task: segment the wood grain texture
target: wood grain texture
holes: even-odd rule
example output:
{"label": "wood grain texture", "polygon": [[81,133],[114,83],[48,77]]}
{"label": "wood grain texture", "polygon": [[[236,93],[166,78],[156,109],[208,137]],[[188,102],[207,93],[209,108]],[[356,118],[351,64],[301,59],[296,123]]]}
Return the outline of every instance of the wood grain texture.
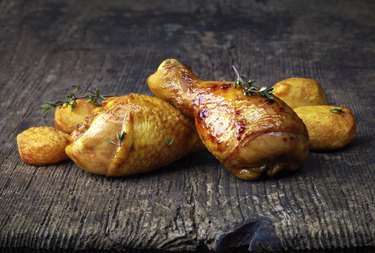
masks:
{"label": "wood grain texture", "polygon": [[[227,251],[232,247],[243,251],[331,249],[358,247],[355,251],[372,250],[375,245],[375,177],[374,152],[375,34],[374,1],[275,1],[145,1],[48,1],[2,0],[0,4],[0,83],[2,99],[0,105],[0,251],[59,250],[146,250],[199,251],[208,250]],[[203,78],[220,80],[234,78],[229,66],[234,63],[244,73],[248,73],[260,83],[271,85],[278,80],[293,76],[311,77],[321,82],[332,104],[345,105],[352,109],[358,120],[357,137],[351,145],[337,152],[311,153],[308,160],[301,170],[291,175],[263,181],[247,182],[234,178],[207,152],[200,152],[184,158],[154,173],[126,178],[106,178],[85,173],[70,162],[46,167],[35,167],[24,164],[19,158],[15,136],[29,126],[52,125],[53,115],[42,115],[39,109],[42,101],[56,99],[67,93],[71,85],[77,83],[91,87],[97,87],[109,94],[126,94],[132,92],[151,94],[144,81],[157,67],[162,59],[175,57],[188,64]]]}

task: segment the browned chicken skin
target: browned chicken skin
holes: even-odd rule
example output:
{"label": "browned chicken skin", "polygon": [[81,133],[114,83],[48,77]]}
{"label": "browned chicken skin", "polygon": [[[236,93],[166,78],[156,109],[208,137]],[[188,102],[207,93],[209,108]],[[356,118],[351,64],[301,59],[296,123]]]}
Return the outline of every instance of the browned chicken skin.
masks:
{"label": "browned chicken skin", "polygon": [[284,170],[290,171],[298,169],[302,161],[306,160],[308,153],[308,138],[306,127],[291,108],[278,98],[270,99],[261,95],[245,96],[241,88],[235,88],[233,82],[221,81],[203,81],[193,74],[191,68],[174,59],[168,59],[163,62],[155,73],[149,77],[147,81],[150,88],[155,95],[168,101],[179,109],[186,115],[194,118],[199,135],[203,143],[212,154],[233,174],[241,179],[250,180],[256,179],[263,175],[273,176]]}
{"label": "browned chicken skin", "polygon": [[203,147],[196,132],[193,120],[183,115],[175,108],[165,101],[159,98],[136,94],[130,94],[126,96],[109,98],[104,101],[102,107],[95,109],[93,116],[84,123],[79,125],[70,137],[70,143],[65,150],[68,156],[81,168],[91,173],[109,176],[124,176],[148,172],[159,168]]}

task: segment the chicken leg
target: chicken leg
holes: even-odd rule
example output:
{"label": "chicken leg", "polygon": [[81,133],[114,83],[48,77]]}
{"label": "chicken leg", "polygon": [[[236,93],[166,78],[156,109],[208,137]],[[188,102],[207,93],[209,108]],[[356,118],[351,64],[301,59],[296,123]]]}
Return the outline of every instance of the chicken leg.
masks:
{"label": "chicken leg", "polygon": [[186,115],[195,119],[195,124],[200,138],[209,151],[234,175],[245,180],[252,180],[257,179],[263,175],[273,176],[282,171],[290,171],[298,169],[301,163],[308,157],[308,135],[305,126],[293,110],[278,98],[271,99],[260,95],[245,96],[241,88],[235,88],[233,82],[227,81],[203,81],[193,74],[191,68],[174,59],[169,59],[162,62],[155,73],[148,78],[147,82],[152,92],[157,96],[169,102],[180,110]]}
{"label": "chicken leg", "polygon": [[76,130],[70,136],[71,143],[66,147],[66,153],[78,166],[89,172],[109,176],[123,176],[152,171],[176,160],[191,152],[204,148],[196,132],[193,121],[183,115],[170,104],[159,98],[135,94],[131,94],[127,96],[111,98],[105,100],[102,107],[97,109],[94,116],[86,122],[78,126]]}

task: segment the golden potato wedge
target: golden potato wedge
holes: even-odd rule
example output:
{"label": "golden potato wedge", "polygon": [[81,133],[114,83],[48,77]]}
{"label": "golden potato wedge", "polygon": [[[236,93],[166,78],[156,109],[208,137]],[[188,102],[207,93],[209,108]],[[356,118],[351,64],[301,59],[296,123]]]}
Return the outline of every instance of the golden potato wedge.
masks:
{"label": "golden potato wedge", "polygon": [[355,137],[356,125],[355,119],[350,109],[344,107],[332,106],[321,106],[304,106],[293,109],[306,125],[309,136],[309,144],[311,150],[332,150],[341,148],[345,146]]}
{"label": "golden potato wedge", "polygon": [[32,127],[28,129],[17,135],[17,141],[19,153],[22,160],[29,164],[36,165],[43,165],[52,164],[68,159],[68,157],[65,152],[65,148],[68,144],[68,139],[69,135],[52,127]]}
{"label": "golden potato wedge", "polygon": [[316,81],[312,79],[306,78],[289,78],[276,83],[273,87],[274,89],[274,94],[288,104],[291,108],[295,108],[300,106],[321,105],[327,105],[328,103],[326,96],[320,84]]}
{"label": "golden potato wedge", "polygon": [[70,134],[74,131],[77,125],[83,122],[85,118],[90,116],[93,110],[99,106],[98,104],[94,104],[89,102],[85,99],[76,99],[77,104],[76,108],[72,111],[71,105],[65,105],[55,110],[54,121],[54,127],[57,129]]}

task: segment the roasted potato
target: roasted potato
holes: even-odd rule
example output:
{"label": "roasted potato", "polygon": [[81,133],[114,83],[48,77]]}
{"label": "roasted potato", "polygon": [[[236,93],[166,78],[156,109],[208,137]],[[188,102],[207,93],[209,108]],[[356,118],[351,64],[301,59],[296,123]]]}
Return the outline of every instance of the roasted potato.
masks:
{"label": "roasted potato", "polygon": [[355,119],[351,111],[347,108],[335,106],[304,106],[293,109],[305,124],[307,128],[309,136],[309,144],[311,150],[332,150],[341,148],[345,146],[355,137],[356,123]]}
{"label": "roasted potato", "polygon": [[19,153],[22,160],[29,164],[36,165],[43,165],[52,164],[68,159],[68,157],[65,152],[65,148],[68,144],[68,139],[69,135],[63,132],[51,127],[32,127],[28,129],[17,135],[17,141]]}
{"label": "roasted potato", "polygon": [[70,134],[74,131],[77,125],[84,122],[85,118],[91,116],[92,111],[100,105],[91,103],[84,99],[76,99],[77,104],[76,108],[72,111],[72,107],[69,105],[65,105],[55,110],[54,123],[54,127],[57,129]]}
{"label": "roasted potato", "polygon": [[312,79],[306,78],[288,78],[277,83],[273,86],[274,90],[274,94],[288,104],[291,108],[295,108],[300,106],[321,105],[327,105],[328,103],[326,96],[320,84],[316,81]]}

